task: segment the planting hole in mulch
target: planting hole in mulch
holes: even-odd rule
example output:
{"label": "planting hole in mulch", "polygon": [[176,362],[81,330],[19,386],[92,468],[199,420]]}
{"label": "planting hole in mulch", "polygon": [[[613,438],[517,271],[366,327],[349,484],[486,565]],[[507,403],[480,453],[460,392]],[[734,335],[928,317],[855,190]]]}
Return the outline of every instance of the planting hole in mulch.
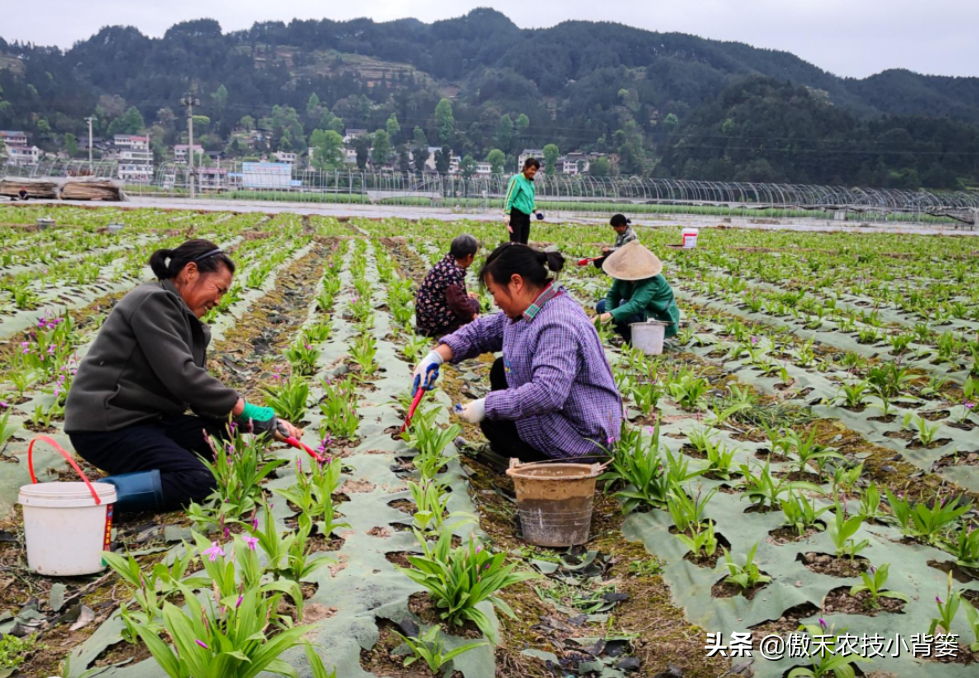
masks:
{"label": "planting hole in mulch", "polygon": [[473,622],[467,620],[462,626],[454,625],[450,626],[440,618],[440,612],[435,606],[427,592],[420,592],[411,595],[408,602],[408,609],[420,619],[425,626],[437,624],[441,626],[444,632],[469,639],[477,639],[482,638],[482,634]]}
{"label": "planting hole in mulch", "polygon": [[834,613],[873,616],[883,613],[901,613],[906,605],[905,601],[883,596],[878,596],[878,607],[874,607],[871,603],[872,598],[869,592],[863,591],[856,596],[850,596],[850,587],[839,587],[830,591],[824,598],[822,610],[824,614]]}
{"label": "planting hole in mulch", "polygon": [[[412,654],[398,633],[405,634],[415,631],[416,626],[408,619],[399,626],[387,619],[378,619],[378,640],[370,650],[360,650],[360,664],[363,669],[376,676],[384,676],[390,678],[433,678],[424,661],[417,661],[408,667],[404,667],[404,660]],[[462,673],[455,671],[450,675],[446,674],[446,678],[462,678]]]}
{"label": "planting hole in mulch", "polygon": [[859,577],[860,573],[867,570],[870,564],[869,560],[858,555],[852,559],[848,557],[837,557],[828,554],[813,552],[804,553],[797,555],[796,559],[802,562],[810,571],[835,577],[846,578]]}
{"label": "planting hole in mulch", "polygon": [[[715,598],[728,598],[742,596],[751,601],[759,592],[767,587],[770,582],[762,584],[757,584],[747,589],[745,589],[735,584],[727,583],[722,579],[713,585],[711,589],[711,595]],[[762,574],[768,574],[763,572]]]}
{"label": "planting hole in mulch", "polygon": [[779,635],[784,637],[791,633],[797,632],[802,620],[815,615],[819,612],[819,608],[814,604],[806,602],[785,610],[777,620],[769,620],[748,628],[753,632],[752,636],[754,643],[760,643],[762,639],[768,635]]}
{"label": "planting hole in mulch", "polygon": [[979,579],[979,570],[974,570],[962,567],[953,561],[938,562],[934,560],[927,561],[928,566],[948,574],[950,572],[955,580],[961,583],[969,583]]}
{"label": "planting hole in mulch", "polygon": [[775,529],[769,532],[767,540],[771,544],[780,545],[801,541],[809,538],[809,537],[822,531],[814,526],[808,526],[800,536],[798,529],[794,526],[787,525]]}

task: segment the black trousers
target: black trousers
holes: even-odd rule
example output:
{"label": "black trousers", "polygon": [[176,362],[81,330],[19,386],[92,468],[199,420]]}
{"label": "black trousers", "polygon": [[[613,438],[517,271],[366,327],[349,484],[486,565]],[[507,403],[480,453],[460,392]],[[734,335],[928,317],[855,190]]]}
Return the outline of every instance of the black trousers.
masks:
{"label": "black trousers", "polygon": [[[505,457],[518,458],[521,462],[540,461],[550,458],[520,438],[514,420],[496,420],[484,419],[480,424],[482,431],[495,453]],[[490,374],[491,391],[506,390],[508,386],[504,365],[502,358],[497,358],[492,366]]]}
{"label": "black trousers", "polygon": [[531,219],[530,215],[515,209],[511,209],[510,220],[510,227],[513,231],[509,235],[509,241],[528,245],[529,239]]}
{"label": "black trousers", "polygon": [[175,510],[192,502],[200,502],[207,498],[216,487],[214,476],[201,462],[197,455],[212,459],[214,454],[204,435],[214,436],[224,441],[228,436],[224,423],[189,415],[177,415],[108,432],[76,432],[68,435],[77,453],[88,462],[111,475],[154,470],[160,470],[165,505],[160,510]]}

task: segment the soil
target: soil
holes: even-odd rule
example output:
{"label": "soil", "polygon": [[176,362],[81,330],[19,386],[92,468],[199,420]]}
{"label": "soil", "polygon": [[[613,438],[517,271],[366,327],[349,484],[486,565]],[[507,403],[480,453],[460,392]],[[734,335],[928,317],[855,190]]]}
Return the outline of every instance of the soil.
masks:
{"label": "soil", "polygon": [[820,608],[810,603],[804,603],[788,609],[776,620],[769,621],[750,627],[752,634],[753,647],[757,649],[762,639],[769,635],[778,635],[784,638],[790,634],[798,631],[801,621],[818,613]]}
{"label": "soil", "polygon": [[948,455],[938,460],[932,467],[933,471],[952,466],[979,466],[979,451],[972,451],[963,453]]}
{"label": "soil", "polygon": [[[397,649],[405,645],[404,641],[397,635],[400,630],[394,623],[386,619],[378,619],[379,638],[370,650],[361,650],[360,661],[361,667],[375,676],[385,676],[389,678],[432,678],[432,674],[423,660],[417,661],[408,667],[404,667],[404,660],[412,655],[409,648],[404,647],[405,654],[394,654]],[[462,673],[454,672],[449,678],[462,678]]]}
{"label": "soil", "polygon": [[408,610],[414,614],[426,625],[439,624],[444,632],[465,638],[474,639],[482,638],[482,634],[476,625],[470,621],[466,621],[461,625],[450,625],[440,617],[440,612],[435,606],[428,592],[421,592],[410,595],[408,602]]}
{"label": "soil", "polygon": [[796,557],[801,560],[806,568],[813,572],[835,577],[846,578],[859,577],[860,573],[866,571],[871,563],[868,559],[858,556],[852,559],[845,557],[837,557],[827,554],[809,552]]}
{"label": "soil", "polygon": [[398,499],[388,503],[388,506],[395,508],[412,517],[417,510],[417,507],[413,501],[406,499]]}
{"label": "soil", "polygon": [[878,597],[878,607],[873,607],[871,603],[872,598],[869,592],[863,591],[856,596],[850,596],[850,587],[842,587],[831,590],[824,598],[822,605],[822,612],[826,614],[834,613],[873,616],[884,613],[901,613],[906,605],[905,601],[883,596]]}
{"label": "soil", "polygon": [[742,596],[749,600],[753,599],[757,594],[767,586],[769,582],[762,584],[757,584],[747,589],[744,589],[736,584],[726,583],[723,579],[713,585],[711,589],[711,595],[715,598],[726,598]]}
{"label": "soil", "polygon": [[799,534],[797,528],[793,526],[784,526],[768,532],[768,541],[773,544],[780,545],[797,542],[808,539],[812,535],[817,534],[822,531],[813,526],[807,527],[802,535]]}

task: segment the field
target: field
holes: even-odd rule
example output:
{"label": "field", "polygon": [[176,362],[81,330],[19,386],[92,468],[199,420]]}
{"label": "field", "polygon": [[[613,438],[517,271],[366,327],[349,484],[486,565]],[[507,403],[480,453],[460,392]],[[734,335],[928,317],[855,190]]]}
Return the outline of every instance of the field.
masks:
{"label": "field", "polygon": [[[444,664],[444,675],[470,677],[783,675],[803,666],[813,675],[938,676],[975,676],[979,636],[979,533],[973,504],[979,489],[979,284],[976,240],[964,237],[707,229],[697,250],[674,250],[680,228],[640,229],[639,239],[662,257],[683,314],[683,330],[663,356],[647,357],[600,332],[630,417],[595,505],[590,541],[582,550],[558,551],[528,546],[519,539],[512,484],[474,457],[480,430],[449,416],[449,405],[486,394],[491,357],[446,368],[405,440],[399,437],[412,367],[432,343],[413,334],[413,291],[456,234],[473,233],[487,254],[503,235],[499,224],[326,218],[314,216],[32,206],[0,208],[0,635],[0,675],[80,677],[89,668],[125,678],[164,676],[155,658],[173,638],[185,663],[236,650],[223,660],[243,667],[276,641],[297,644],[281,656],[303,676],[431,676],[436,644],[419,638],[431,627],[448,650],[487,639]],[[111,568],[101,575],[55,580],[30,574],[26,566],[17,489],[27,483],[26,446],[39,433],[69,445],[61,430],[65,397],[76,366],[114,302],[149,275],[148,254],[192,236],[219,242],[239,264],[233,289],[210,315],[209,370],[246,396],[305,426],[304,440],[330,458],[323,465],[292,449],[240,435],[214,465],[220,488],[212,499],[183,513],[124,516],[113,527]],[[613,238],[606,227],[534,225],[533,242],[557,246],[570,260],[560,280],[590,313],[610,282],[600,271],[572,263]],[[74,472],[49,448],[39,446],[34,464],[43,480],[69,479]],[[246,615],[268,619],[257,640],[214,640]],[[781,659],[758,655],[763,636],[797,633]],[[488,582],[501,587],[491,599],[475,595]],[[57,220],[51,229],[33,227],[42,215]],[[750,641],[732,643],[732,633],[753,633]],[[731,646],[709,656],[708,644]]]}

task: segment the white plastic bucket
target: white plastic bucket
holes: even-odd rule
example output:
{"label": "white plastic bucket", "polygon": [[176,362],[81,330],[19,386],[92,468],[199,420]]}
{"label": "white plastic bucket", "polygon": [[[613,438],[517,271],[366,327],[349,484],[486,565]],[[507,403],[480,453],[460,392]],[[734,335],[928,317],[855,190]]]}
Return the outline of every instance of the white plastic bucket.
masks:
{"label": "white plastic bucket", "polygon": [[[39,574],[53,576],[72,576],[92,574],[103,570],[102,551],[108,549],[112,527],[113,504],[116,500],[116,491],[113,485],[105,483],[90,483],[74,461],[57,443],[49,438],[41,436],[31,441],[28,450],[28,463],[33,484],[20,487],[18,500],[23,508],[24,528],[28,565],[31,570]],[[32,464],[33,444],[39,440],[52,444],[82,477],[83,482],[63,482],[37,483]]]}
{"label": "white plastic bucket", "polygon": [[658,355],[662,354],[665,335],[665,327],[671,323],[660,321],[650,320],[643,323],[630,323],[631,335],[631,342],[632,346],[641,350],[648,355]]}
{"label": "white plastic bucket", "polygon": [[697,238],[700,231],[696,228],[684,228],[682,232],[682,244],[683,248],[696,248]]}

